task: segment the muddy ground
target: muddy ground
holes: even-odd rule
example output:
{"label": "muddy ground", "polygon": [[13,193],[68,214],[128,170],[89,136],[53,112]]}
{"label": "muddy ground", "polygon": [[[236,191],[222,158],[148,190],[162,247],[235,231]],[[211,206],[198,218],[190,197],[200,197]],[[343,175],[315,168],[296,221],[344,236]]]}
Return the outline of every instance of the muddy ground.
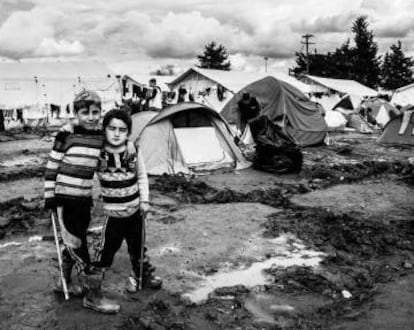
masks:
{"label": "muddy ground", "polygon": [[[151,178],[152,209],[147,224],[150,256],[164,282],[163,290],[157,291],[145,290],[136,294],[125,294],[124,285],[130,268],[125,246],[119,251],[113,266],[107,273],[104,285],[105,293],[121,302],[121,313],[115,316],[106,316],[81,308],[81,299],[73,298],[67,302],[50,291],[57,274],[56,253],[48,214],[43,210],[42,191],[43,165],[52,140],[47,134],[21,134],[2,136],[0,149],[0,329],[412,329],[414,324],[414,154],[411,148],[377,146],[375,136],[350,133],[332,135],[331,145],[304,149],[304,166],[300,173],[293,175],[275,175],[250,169],[195,178],[165,177]],[[89,238],[92,254],[104,218],[97,188]]]}

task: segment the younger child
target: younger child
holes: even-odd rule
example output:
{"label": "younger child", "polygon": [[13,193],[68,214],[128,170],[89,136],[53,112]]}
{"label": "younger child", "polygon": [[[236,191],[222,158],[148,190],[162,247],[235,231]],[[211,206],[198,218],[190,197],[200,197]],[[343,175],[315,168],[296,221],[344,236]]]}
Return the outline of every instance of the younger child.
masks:
{"label": "younger child", "polygon": [[[96,268],[109,268],[112,264],[114,256],[121,246],[123,240],[126,240],[132,266],[132,272],[128,280],[127,291],[132,292],[137,291],[137,282],[140,272],[141,242],[143,226],[143,221],[149,209],[149,193],[148,180],[143,159],[139,150],[136,149],[133,143],[128,141],[128,137],[131,132],[132,122],[129,112],[119,109],[113,109],[106,114],[103,120],[103,128],[105,136],[105,145],[101,153],[98,173],[104,205],[107,216],[103,229],[100,245],[94,264]],[[149,259],[145,255],[145,248],[142,273],[143,277],[143,287],[158,289],[162,286],[162,281],[153,275],[155,268],[151,266]]]}
{"label": "younger child", "polygon": [[[99,274],[92,272],[90,266],[91,262],[87,244],[86,235],[91,218],[92,196],[92,180],[97,167],[99,157],[104,141],[104,137],[98,126],[101,116],[101,99],[95,92],[84,90],[74,98],[74,108],[79,124],[73,128],[73,132],[58,132],[46,166],[45,177],[45,207],[58,213],[62,236],[65,246],[62,256],[64,276],[72,294],[79,295],[85,293],[84,302],[84,307],[92,308],[105,313],[113,313],[119,311],[119,306],[102,297],[99,285]],[[74,264],[79,274],[79,280],[83,287],[76,286],[71,283],[71,274]],[[53,290],[57,292],[63,292],[60,280]]]}

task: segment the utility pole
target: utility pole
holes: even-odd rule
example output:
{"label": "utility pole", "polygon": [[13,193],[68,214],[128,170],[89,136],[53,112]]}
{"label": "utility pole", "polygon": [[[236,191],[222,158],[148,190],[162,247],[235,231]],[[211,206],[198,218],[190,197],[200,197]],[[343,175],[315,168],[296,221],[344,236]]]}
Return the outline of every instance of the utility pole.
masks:
{"label": "utility pole", "polygon": [[314,44],[316,43],[309,42],[309,39],[315,36],[312,34],[304,34],[306,35],[302,35],[302,39],[303,38],[306,40],[301,42],[302,45],[303,43],[306,47],[306,52],[307,66],[306,73],[309,74],[309,45]]}

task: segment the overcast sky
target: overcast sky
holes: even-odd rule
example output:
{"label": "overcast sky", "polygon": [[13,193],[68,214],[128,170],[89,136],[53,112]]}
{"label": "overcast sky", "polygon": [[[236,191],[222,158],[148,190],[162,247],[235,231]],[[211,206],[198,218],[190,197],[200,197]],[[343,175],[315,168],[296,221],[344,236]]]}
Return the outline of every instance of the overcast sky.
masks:
{"label": "overcast sky", "polygon": [[314,34],[312,49],[316,48],[320,52],[332,51],[353,35],[350,31],[353,20],[360,15],[367,15],[381,53],[398,40],[402,40],[404,52],[414,56],[414,0],[256,0],[252,1],[230,0],[86,0],[0,0],[0,56],[3,60],[42,59],[60,58],[65,60],[90,59],[105,61],[119,71],[144,72],[156,69],[162,65],[171,64],[183,68],[197,63],[196,58],[207,42],[214,40],[224,45],[230,54],[233,68],[247,70],[264,70],[264,55],[269,58],[268,66],[276,70],[285,71],[293,64],[294,52],[302,49],[301,36],[306,33]]}

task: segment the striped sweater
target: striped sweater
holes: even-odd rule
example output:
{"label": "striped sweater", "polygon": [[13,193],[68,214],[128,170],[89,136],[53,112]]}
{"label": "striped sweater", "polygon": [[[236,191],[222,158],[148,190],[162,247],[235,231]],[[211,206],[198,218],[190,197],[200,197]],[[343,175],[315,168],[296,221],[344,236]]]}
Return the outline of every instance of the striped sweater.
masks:
{"label": "striped sweater", "polygon": [[73,201],[92,203],[92,193],[93,177],[97,168],[99,156],[104,142],[104,137],[101,131],[90,131],[76,125],[73,133],[63,132],[58,133],[55,139],[54,145],[48,159],[45,174],[45,202],[46,206],[62,205],[66,202]]}
{"label": "striped sweater", "polygon": [[104,204],[104,209],[109,217],[114,217],[121,218],[130,216],[138,210],[140,202],[148,202],[149,196],[148,179],[142,155],[140,151],[136,149],[132,142],[128,142],[128,144],[116,149],[111,148],[110,146],[105,146],[101,154],[98,175],[101,186],[101,191]]}

